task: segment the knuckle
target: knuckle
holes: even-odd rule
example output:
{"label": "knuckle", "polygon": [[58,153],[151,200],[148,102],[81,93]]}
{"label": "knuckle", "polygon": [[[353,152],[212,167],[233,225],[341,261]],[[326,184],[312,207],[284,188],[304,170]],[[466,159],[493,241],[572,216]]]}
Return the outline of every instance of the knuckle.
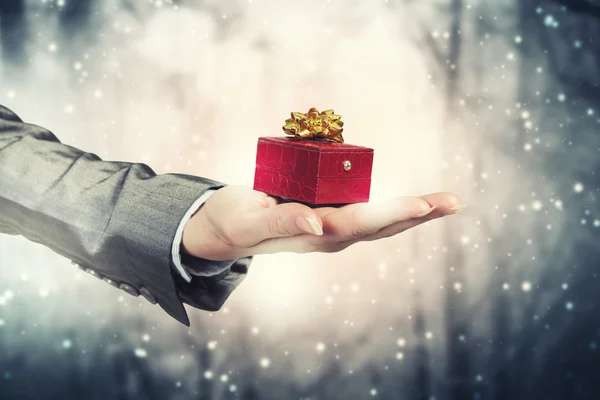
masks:
{"label": "knuckle", "polygon": [[294,240],[293,243],[289,249],[289,251],[300,254],[316,252],[319,251],[318,246],[318,244],[314,243],[311,241],[304,239],[300,240]]}
{"label": "knuckle", "polygon": [[323,246],[321,251],[325,253],[335,253],[344,250],[349,245],[343,242],[337,242],[335,243],[329,243]]}
{"label": "knuckle", "polygon": [[285,225],[285,218],[281,215],[277,215],[271,219],[269,223],[269,230],[273,235],[277,235],[286,234],[287,232]]}
{"label": "knuckle", "polygon": [[351,235],[356,238],[364,237],[364,236],[368,235],[368,232],[362,227],[354,225],[352,230]]}
{"label": "knuckle", "polygon": [[233,223],[228,223],[224,224],[221,230],[222,234],[222,239],[227,242],[230,243],[236,243],[239,237],[239,231],[235,226]]}
{"label": "knuckle", "polygon": [[384,228],[377,233],[377,237],[381,239],[391,237],[399,233],[398,231],[390,227],[385,227],[387,228]]}
{"label": "knuckle", "polygon": [[365,229],[364,225],[360,224],[356,215],[356,211],[355,211],[350,214],[350,218],[351,228],[350,236],[357,238],[365,236],[369,234],[369,232]]}
{"label": "knuckle", "polygon": [[310,253],[314,252],[327,253],[331,253],[336,252],[342,250],[341,244],[339,243],[328,241],[323,240],[323,238],[316,238],[312,240],[302,240],[298,245],[297,253]]}
{"label": "knuckle", "polygon": [[308,242],[304,241],[306,242],[302,242],[299,247],[298,253],[311,253],[317,251],[319,251],[319,247],[316,245],[312,243]]}

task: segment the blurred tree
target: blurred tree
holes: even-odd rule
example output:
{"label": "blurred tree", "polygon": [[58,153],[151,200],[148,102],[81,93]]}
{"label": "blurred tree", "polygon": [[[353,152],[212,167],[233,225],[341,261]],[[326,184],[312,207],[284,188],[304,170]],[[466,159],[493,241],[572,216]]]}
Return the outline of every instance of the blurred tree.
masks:
{"label": "blurred tree", "polygon": [[421,400],[426,400],[430,399],[431,389],[431,377],[430,356],[425,342],[426,332],[426,324],[424,311],[422,305],[422,301],[420,292],[416,291],[413,296],[414,300],[414,322],[413,329],[416,339],[416,349],[414,370],[415,378],[414,382],[416,395],[414,399]]}
{"label": "blurred tree", "polygon": [[0,3],[0,49],[2,52],[2,60],[10,64],[22,64],[26,61],[25,52],[25,45],[28,39],[28,31],[25,16],[26,9],[24,0],[2,0]]}
{"label": "blurred tree", "polygon": [[600,3],[596,0],[554,0],[558,3],[566,7],[570,11],[587,15],[593,16],[600,19]]}
{"label": "blurred tree", "polygon": [[[471,364],[468,345],[459,338],[469,337],[469,315],[465,293],[467,286],[465,251],[456,233],[456,227],[446,221],[442,221],[445,257],[445,270],[444,274],[446,353],[447,361],[445,386],[443,390],[450,399],[461,399],[470,398],[470,376]],[[461,79],[461,67],[463,44],[463,16],[464,4],[463,0],[450,0],[449,3],[436,4],[443,10],[443,15],[449,17],[448,41],[443,42],[435,40],[434,30],[423,22],[418,42],[424,42],[436,69],[432,73],[432,80],[435,85],[441,87],[444,100],[444,108],[442,125],[445,133],[442,139],[443,159],[448,163],[455,159],[457,153],[468,155],[476,153],[468,148],[456,148],[457,143],[469,143],[462,139],[463,131],[461,124],[462,111],[458,107],[463,91]],[[448,166],[443,173],[443,182],[456,182],[455,171]]]}
{"label": "blurred tree", "polygon": [[73,39],[82,35],[82,33],[89,32],[89,26],[91,22],[93,7],[95,2],[92,0],[80,0],[76,1],[67,1],[61,9],[59,16],[61,28],[65,34],[65,39]]}
{"label": "blurred tree", "polygon": [[[458,240],[455,227],[447,221],[443,221],[443,228],[446,249],[445,272],[446,276],[444,285],[446,297],[446,312],[445,316],[447,352],[447,378],[449,398],[458,400],[471,397],[469,385],[470,369],[469,348],[459,337],[469,337],[469,326],[465,295],[466,285],[465,265],[466,261],[463,248]],[[460,132],[459,121],[458,99],[461,92],[460,81],[462,42],[463,0],[450,0],[450,18],[449,43],[446,54],[444,93],[445,101],[444,124],[446,131],[443,140],[444,157],[447,162],[454,159],[456,150],[455,144],[460,142],[458,136]],[[444,181],[451,182],[454,178],[453,168],[446,168],[444,175]],[[460,285],[461,290],[455,290],[456,284]]]}

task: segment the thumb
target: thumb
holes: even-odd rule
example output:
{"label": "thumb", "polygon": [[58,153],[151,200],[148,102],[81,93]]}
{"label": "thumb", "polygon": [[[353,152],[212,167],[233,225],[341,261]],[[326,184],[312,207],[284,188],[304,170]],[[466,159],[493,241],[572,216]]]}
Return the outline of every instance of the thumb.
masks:
{"label": "thumb", "polygon": [[321,236],[323,233],[321,218],[310,208],[304,205],[297,203],[285,203],[258,211],[251,222],[252,226],[256,227],[258,236],[264,240],[272,238],[281,237],[293,236],[306,233]]}

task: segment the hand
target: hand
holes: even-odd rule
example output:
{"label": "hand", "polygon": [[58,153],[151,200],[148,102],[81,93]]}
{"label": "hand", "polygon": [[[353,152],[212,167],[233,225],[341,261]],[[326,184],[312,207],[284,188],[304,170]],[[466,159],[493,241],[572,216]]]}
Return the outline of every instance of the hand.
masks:
{"label": "hand", "polygon": [[392,236],[430,220],[459,212],[464,206],[456,195],[449,193],[438,193],[417,197],[400,197],[381,203],[361,203],[346,205],[338,208],[330,207],[312,208],[299,203],[279,203],[275,198],[243,186],[228,186],[216,191],[187,223],[183,233],[182,250],[187,254],[210,260],[229,260],[251,255],[282,252],[336,252],[360,241],[370,241]]}

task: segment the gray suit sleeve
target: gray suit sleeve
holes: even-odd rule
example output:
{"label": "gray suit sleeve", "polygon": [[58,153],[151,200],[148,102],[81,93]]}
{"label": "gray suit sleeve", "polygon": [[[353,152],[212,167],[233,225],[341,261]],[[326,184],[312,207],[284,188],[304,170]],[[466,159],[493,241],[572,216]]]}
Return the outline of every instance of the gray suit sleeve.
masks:
{"label": "gray suit sleeve", "polygon": [[169,314],[182,323],[189,326],[189,320],[182,301],[198,308],[213,311],[218,310],[245,276],[252,257],[234,260],[230,264],[216,268],[209,261],[197,259],[188,260],[196,269],[210,271],[204,276],[194,276],[190,284],[173,276],[171,247],[180,221],[192,204],[207,190],[222,188],[223,184],[209,179],[181,174],[156,175],[147,165],[122,162],[107,162],[94,155],[63,144],[48,130],[22,122],[12,111],[0,106],[0,232],[23,236],[32,241],[40,243],[71,260],[85,270],[134,296],[141,294],[150,302],[157,303]]}

